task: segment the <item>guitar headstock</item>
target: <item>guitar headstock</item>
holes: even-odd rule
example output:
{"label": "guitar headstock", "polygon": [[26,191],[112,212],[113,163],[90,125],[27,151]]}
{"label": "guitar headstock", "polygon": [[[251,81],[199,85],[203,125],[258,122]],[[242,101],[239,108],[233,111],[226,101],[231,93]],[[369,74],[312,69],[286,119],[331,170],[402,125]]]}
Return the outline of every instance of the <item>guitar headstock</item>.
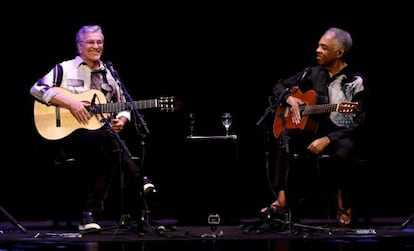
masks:
{"label": "guitar headstock", "polygon": [[167,112],[172,112],[176,110],[177,108],[178,107],[176,98],[172,96],[168,96],[170,97],[161,97],[158,99],[158,103],[157,107],[162,111]]}
{"label": "guitar headstock", "polygon": [[360,105],[356,102],[345,102],[338,104],[338,106],[337,111],[341,113],[355,113],[359,106]]}

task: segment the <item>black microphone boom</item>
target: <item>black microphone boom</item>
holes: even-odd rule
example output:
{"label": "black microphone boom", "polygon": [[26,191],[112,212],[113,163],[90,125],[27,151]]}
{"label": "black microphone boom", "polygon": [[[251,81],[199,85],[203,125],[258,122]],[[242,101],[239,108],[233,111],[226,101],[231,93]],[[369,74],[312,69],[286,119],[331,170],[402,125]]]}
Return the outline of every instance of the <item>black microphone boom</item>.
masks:
{"label": "black microphone boom", "polygon": [[105,64],[106,64],[106,66],[109,70],[111,74],[114,78],[117,83],[121,88],[128,101],[129,101],[133,108],[133,110],[136,116],[144,128],[146,134],[149,134],[149,130],[147,126],[145,121],[142,116],[139,112],[136,106],[134,101],[128,92],[125,86],[120,79],[118,74],[116,70],[115,70],[111,61],[107,60]]}
{"label": "black microphone boom", "polygon": [[307,66],[309,67],[306,67],[301,76],[298,80],[300,81],[298,82],[302,82],[307,78],[311,71],[311,67]]}
{"label": "black microphone boom", "polygon": [[109,70],[116,81],[119,81],[119,77],[117,71],[115,70],[111,61],[106,61],[106,65]]}

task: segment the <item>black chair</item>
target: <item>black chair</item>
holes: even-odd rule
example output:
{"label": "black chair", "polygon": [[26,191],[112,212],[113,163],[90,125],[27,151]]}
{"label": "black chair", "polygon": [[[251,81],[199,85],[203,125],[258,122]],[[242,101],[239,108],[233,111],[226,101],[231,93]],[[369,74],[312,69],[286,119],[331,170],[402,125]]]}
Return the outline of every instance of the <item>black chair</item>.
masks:
{"label": "black chair", "polygon": [[[336,220],[337,202],[337,191],[334,180],[332,179],[334,170],[333,161],[331,156],[327,154],[299,154],[293,153],[290,158],[289,169],[287,175],[287,199],[290,206],[293,220],[298,220],[302,218],[319,218],[330,223],[332,218]],[[362,215],[367,220],[367,212],[363,212],[364,204],[364,199],[363,186],[367,172],[367,158],[362,154],[357,154],[353,161],[353,166],[357,172],[355,183],[355,208],[353,208],[353,216]],[[353,217],[353,221],[356,221],[356,217]]]}

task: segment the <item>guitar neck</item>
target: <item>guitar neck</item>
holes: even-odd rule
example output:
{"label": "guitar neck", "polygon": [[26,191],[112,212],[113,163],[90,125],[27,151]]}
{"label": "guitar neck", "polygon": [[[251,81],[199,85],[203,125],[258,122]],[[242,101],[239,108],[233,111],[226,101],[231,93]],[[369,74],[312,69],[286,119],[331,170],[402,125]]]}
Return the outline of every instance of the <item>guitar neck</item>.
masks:
{"label": "guitar neck", "polygon": [[321,113],[328,113],[333,111],[337,111],[338,105],[339,104],[322,104],[318,105],[302,106],[302,115],[307,115]]}
{"label": "guitar neck", "polygon": [[148,100],[143,100],[131,102],[119,103],[112,103],[98,104],[97,106],[99,107],[99,111],[105,113],[109,113],[118,112],[126,110],[133,110],[133,104],[132,106],[133,102],[137,109],[144,109],[155,108],[159,107],[159,104],[157,99],[150,99]]}

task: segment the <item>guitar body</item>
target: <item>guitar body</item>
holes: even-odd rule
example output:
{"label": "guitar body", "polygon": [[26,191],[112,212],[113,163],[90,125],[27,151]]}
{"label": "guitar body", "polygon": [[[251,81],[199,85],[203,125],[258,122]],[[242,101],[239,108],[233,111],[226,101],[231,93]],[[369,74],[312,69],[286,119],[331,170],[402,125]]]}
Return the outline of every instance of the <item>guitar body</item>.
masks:
{"label": "guitar body", "polygon": [[[34,106],[34,123],[40,135],[46,139],[55,140],[62,138],[70,134],[76,130],[83,128],[91,130],[95,130],[100,128],[104,125],[101,121],[101,114],[94,114],[88,124],[80,124],[67,108],[66,109],[52,105],[48,106],[38,101],[35,101]],[[78,94],[75,94],[63,88],[55,87],[58,92],[75,99],[89,104],[95,94],[98,95],[96,99],[101,103],[106,102],[106,98],[104,94],[97,90],[90,90],[86,92]]]}
{"label": "guitar body", "polygon": [[[283,129],[283,128],[290,129],[300,129],[304,130],[311,131],[315,130],[317,126],[317,122],[311,119],[306,115],[302,115],[300,123],[296,125],[292,121],[290,111],[288,107],[282,107],[278,106],[276,110],[274,122],[273,132],[275,137],[279,137]],[[291,95],[302,100],[306,106],[309,105],[314,105],[316,102],[316,93],[312,90],[306,91],[308,92],[303,93],[298,89],[294,89]]]}

